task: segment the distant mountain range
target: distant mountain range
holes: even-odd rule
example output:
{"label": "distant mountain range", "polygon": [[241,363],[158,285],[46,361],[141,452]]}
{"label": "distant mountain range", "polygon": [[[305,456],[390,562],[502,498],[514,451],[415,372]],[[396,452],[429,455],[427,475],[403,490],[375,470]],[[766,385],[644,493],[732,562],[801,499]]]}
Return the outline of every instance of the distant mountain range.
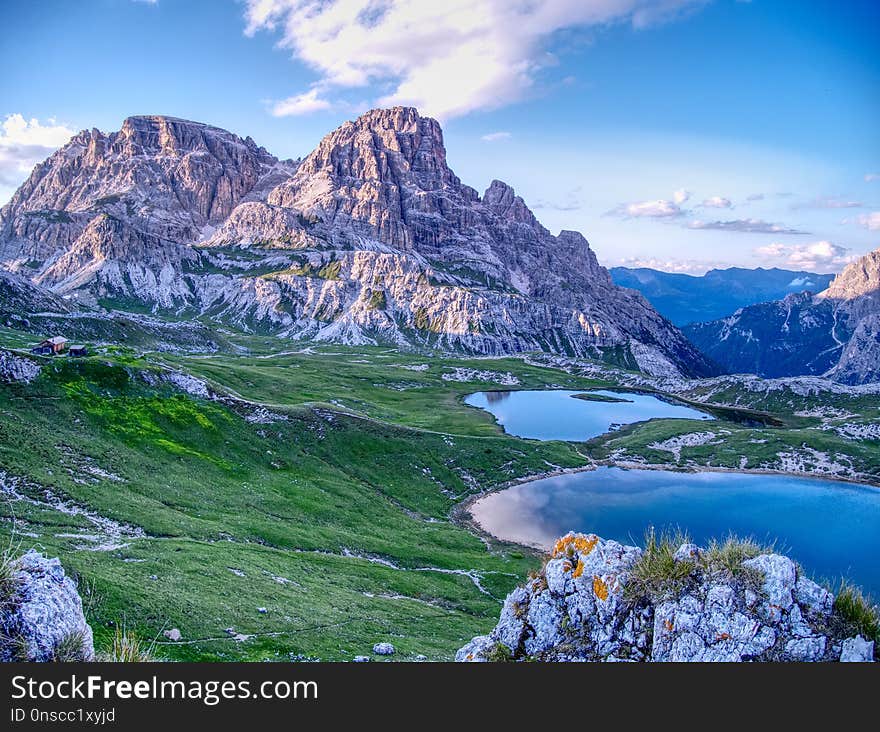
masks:
{"label": "distant mountain range", "polygon": [[664,272],[648,268],[615,267],[608,270],[615,284],[640,291],[660,313],[678,326],[714,320],[730,315],[741,307],[784,298],[788,295],[806,291],[817,293],[827,288],[835,275],[777,269],[748,269],[742,268],[714,269],[701,276]]}
{"label": "distant mountain range", "polygon": [[29,284],[20,301],[45,302],[63,295],[68,308],[100,313],[102,308],[168,314],[292,338],[438,348],[486,355],[535,351],[599,357],[656,374],[703,375],[713,370],[703,355],[637,292],[616,286],[580,233],[566,230],[553,237],[508,184],[495,180],[483,194],[463,184],[447,165],[441,125],[410,107],[373,110],[329,133],[302,161],[279,160],[251,140],[205,124],[161,116],[128,117],[118,132],[82,131],[35,170],[0,213],[0,266]]}
{"label": "distant mountain range", "polygon": [[880,380],[880,249],[865,255],[849,265],[819,294],[804,293],[789,295],[780,300],[745,307],[723,319],[686,326],[683,331],[700,350],[730,373],[755,373],[768,377],[800,375],[826,375],[842,383],[857,384]]}

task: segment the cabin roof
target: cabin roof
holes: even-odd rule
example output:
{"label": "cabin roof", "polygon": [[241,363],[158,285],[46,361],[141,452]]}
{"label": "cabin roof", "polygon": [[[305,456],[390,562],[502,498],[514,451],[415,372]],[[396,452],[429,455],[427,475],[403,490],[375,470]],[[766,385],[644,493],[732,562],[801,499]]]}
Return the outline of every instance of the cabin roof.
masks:
{"label": "cabin roof", "polygon": [[48,338],[45,342],[55,345],[63,344],[67,342],[66,338],[62,336],[57,336]]}

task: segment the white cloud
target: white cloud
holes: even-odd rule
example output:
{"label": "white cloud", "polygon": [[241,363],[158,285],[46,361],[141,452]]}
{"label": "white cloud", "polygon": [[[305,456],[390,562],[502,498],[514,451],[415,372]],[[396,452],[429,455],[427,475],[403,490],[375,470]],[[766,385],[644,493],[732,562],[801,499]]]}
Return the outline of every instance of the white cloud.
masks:
{"label": "white cloud", "polygon": [[626,204],[622,204],[616,208],[606,213],[606,215],[613,216],[618,216],[624,218],[674,218],[682,216],[685,212],[673,201],[662,199],[630,203]]}
{"label": "white cloud", "polygon": [[687,226],[692,229],[703,230],[713,230],[746,233],[754,233],[796,235],[804,235],[810,233],[759,219],[737,219],[728,221],[708,221],[694,220]]}
{"label": "white cloud", "polygon": [[507,0],[448,0],[442,3],[407,0],[246,0],[245,19],[247,36],[262,30],[280,33],[279,45],[317,73],[322,88],[346,89],[371,86],[388,90],[373,102],[383,106],[402,104],[417,106],[423,113],[446,119],[480,109],[497,108],[520,100],[534,91],[542,70],[557,63],[544,47],[554,34],[566,29],[591,28],[627,23],[638,30],[662,22],[703,4],[706,0],[546,0],[542,2],[511,2]]}
{"label": "white cloud", "polygon": [[276,102],[272,105],[271,110],[272,115],[278,117],[303,115],[330,109],[333,105],[328,100],[320,98],[320,89],[316,87],[307,92]]}
{"label": "white cloud", "polygon": [[865,182],[872,182],[880,180],[880,173],[869,173],[864,176]]}
{"label": "white cloud", "polygon": [[746,202],[756,202],[765,200],[765,195],[761,193],[756,194],[752,194],[746,197]]}
{"label": "white cloud", "polygon": [[876,231],[880,230],[880,211],[877,211],[859,216],[857,220],[860,225],[871,231]]}
{"label": "white cloud", "polygon": [[716,208],[729,209],[734,207],[730,199],[718,196],[713,196],[715,197],[708,198],[703,201],[701,205],[708,208]]}
{"label": "white cloud", "polygon": [[673,200],[676,204],[680,205],[688,201],[691,196],[691,192],[685,189],[680,189],[675,191],[673,195]]}
{"label": "white cloud", "polygon": [[481,140],[488,142],[493,142],[505,140],[510,139],[512,136],[510,132],[504,131],[499,131],[490,133],[481,136]]}
{"label": "white cloud", "polygon": [[647,268],[665,272],[695,275],[702,275],[712,269],[722,269],[732,266],[728,263],[716,261],[668,259],[652,258],[630,257],[621,260],[621,266],[632,268]]}
{"label": "white cloud", "polygon": [[756,248],[753,253],[772,264],[779,264],[800,270],[819,271],[839,270],[855,258],[847,254],[849,249],[825,240],[804,244],[793,245],[781,243],[774,243]]}
{"label": "white cloud", "polygon": [[47,119],[45,125],[36,119],[27,120],[19,113],[7,115],[0,124],[0,202],[5,201],[16,187],[29,175],[35,165],[43,160],[72,137],[76,132],[53,119]]}

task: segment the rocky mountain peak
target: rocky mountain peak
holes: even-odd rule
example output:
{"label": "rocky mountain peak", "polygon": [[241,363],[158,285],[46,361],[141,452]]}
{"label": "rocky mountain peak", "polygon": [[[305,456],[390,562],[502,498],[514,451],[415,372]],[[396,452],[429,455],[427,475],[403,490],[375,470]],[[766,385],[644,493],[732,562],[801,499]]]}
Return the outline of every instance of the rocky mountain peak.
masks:
{"label": "rocky mountain peak", "polygon": [[511,186],[495,178],[482,196],[482,202],[498,215],[508,219],[543,229],[532,212],[521,197],[517,195]]}
{"label": "rocky mountain peak", "polygon": [[274,160],[264,149],[260,147],[249,137],[243,139],[228,131],[202,123],[164,115],[130,116],[124,120],[119,132],[109,136],[113,141],[115,150],[132,154],[156,154],[180,157],[192,152],[204,152],[213,153],[220,147],[228,148],[242,146],[258,157]]}
{"label": "rocky mountain peak", "polygon": [[870,252],[851,263],[836,277],[825,291],[821,293],[821,297],[846,301],[865,296],[871,296],[880,299],[880,249]]}
{"label": "rocky mountain peak", "polygon": [[303,162],[299,173],[304,176],[325,173],[338,179],[355,178],[370,181],[384,181],[412,176],[417,184],[428,190],[449,184],[460,185],[458,180],[447,166],[442,129],[435,119],[420,116],[416,109],[409,107],[395,107],[388,109],[374,109],[353,120],[345,123],[324,137],[317,147]]}
{"label": "rocky mountain peak", "polygon": [[[205,124],[164,116],[129,116],[118,132],[83,131],[45,162],[18,191],[0,223],[0,263],[55,292],[100,301],[145,302],[158,310],[188,306],[249,328],[268,324],[290,335],[366,343],[378,338],[488,354],[542,350],[574,354],[605,353],[601,349],[631,348],[636,363],[654,373],[702,373],[709,368],[703,358],[636,293],[615,287],[582,235],[571,231],[552,237],[510,185],[494,180],[482,198],[450,170],[440,124],[409,106],[372,110],[330,132],[302,163],[280,162],[250,140]],[[228,257],[229,246],[249,249],[248,257]]]}

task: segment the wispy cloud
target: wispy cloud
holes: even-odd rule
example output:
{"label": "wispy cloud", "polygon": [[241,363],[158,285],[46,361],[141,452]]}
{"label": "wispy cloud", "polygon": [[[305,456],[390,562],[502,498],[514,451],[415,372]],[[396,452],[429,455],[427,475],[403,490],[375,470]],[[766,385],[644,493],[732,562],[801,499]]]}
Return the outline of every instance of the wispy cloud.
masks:
{"label": "wispy cloud", "polygon": [[685,211],[674,201],[663,199],[621,204],[604,215],[609,216],[616,216],[622,218],[643,218],[664,219],[677,218],[685,215]]}
{"label": "wispy cloud", "polygon": [[849,249],[826,240],[804,244],[793,245],[779,242],[759,247],[753,250],[755,255],[771,264],[779,264],[798,269],[812,271],[830,271],[838,270],[853,260],[853,256],[847,255]]}
{"label": "wispy cloud", "polygon": [[746,233],[797,235],[808,235],[809,232],[799,230],[775,223],[768,222],[760,219],[736,219],[727,221],[708,221],[694,220],[688,224],[688,228],[700,230],[711,230]]}
{"label": "wispy cloud", "polygon": [[537,200],[532,207],[536,209],[564,211],[570,211],[582,209],[584,204],[582,197],[582,187],[578,186],[568,191],[562,200],[555,201],[543,199]]}
{"label": "wispy cloud", "polygon": [[22,182],[36,165],[65,143],[75,134],[74,130],[50,118],[43,123],[36,119],[27,120],[19,113],[7,115],[0,124],[0,204],[12,193],[12,189]]}
{"label": "wispy cloud", "polygon": [[588,29],[626,22],[638,30],[669,20],[704,4],[706,0],[546,0],[542,2],[504,2],[500,0],[450,0],[441,4],[419,0],[245,0],[246,35],[267,31],[280,35],[279,45],[315,72],[323,89],[341,90],[368,87],[390,89],[370,103],[383,106],[402,104],[416,105],[423,113],[446,119],[480,109],[496,108],[521,100],[534,92],[545,70],[554,65],[554,58],[545,51],[547,40],[565,29]]}
{"label": "wispy cloud", "polygon": [[872,182],[880,180],[880,173],[869,173],[864,176],[865,182]]}
{"label": "wispy cloud", "polygon": [[482,135],[480,139],[486,142],[494,142],[506,140],[512,137],[511,133],[506,131],[497,131],[483,135]]}
{"label": "wispy cloud", "polygon": [[731,200],[727,198],[719,196],[714,196],[703,200],[701,207],[710,208],[729,209],[733,208],[733,204]]}
{"label": "wispy cloud", "polygon": [[871,231],[880,231],[880,211],[876,211],[859,216],[857,220],[860,225]]}
{"label": "wispy cloud", "polygon": [[865,205],[859,201],[853,201],[845,199],[839,196],[821,196],[804,202],[796,203],[791,206],[792,210],[815,209],[832,209],[861,208]]}
{"label": "wispy cloud", "polygon": [[746,202],[754,202],[763,201],[765,198],[765,194],[761,193],[756,194],[752,194],[746,197]]}
{"label": "wispy cloud", "polygon": [[310,90],[301,94],[282,100],[272,103],[271,108],[272,115],[277,117],[290,116],[298,116],[331,109],[333,105],[330,101],[320,97],[320,89],[315,87]]}

